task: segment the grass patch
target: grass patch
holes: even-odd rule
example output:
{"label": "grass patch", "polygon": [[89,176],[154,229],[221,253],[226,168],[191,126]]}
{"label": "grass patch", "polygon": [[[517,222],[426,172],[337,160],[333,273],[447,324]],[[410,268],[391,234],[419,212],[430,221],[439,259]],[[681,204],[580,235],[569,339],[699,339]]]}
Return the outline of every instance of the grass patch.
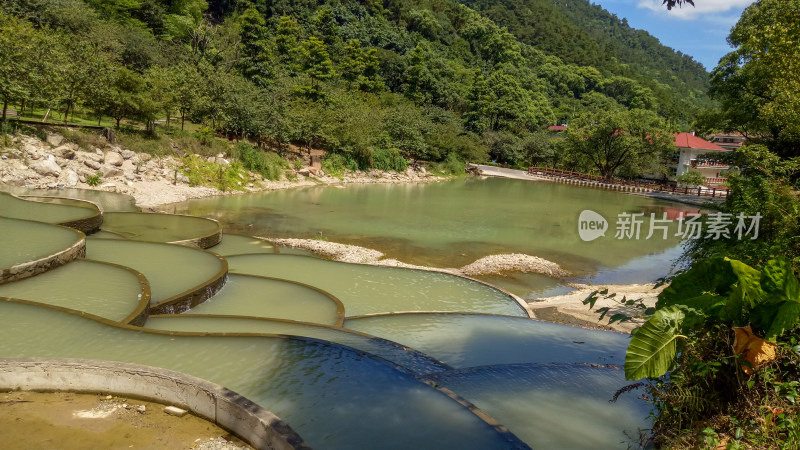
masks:
{"label": "grass patch", "polygon": [[280,179],[285,170],[290,168],[289,162],[273,152],[266,152],[262,150],[245,143],[240,142],[233,149],[232,155],[243,167],[252,172],[261,174],[264,178],[275,181]]}
{"label": "grass patch", "polygon": [[193,186],[207,186],[214,187],[222,191],[243,191],[246,184],[250,182],[247,171],[240,162],[234,162],[229,165],[220,164],[213,162],[209,162],[202,158],[190,155],[182,158],[184,167],[180,170],[189,178],[189,184]]}

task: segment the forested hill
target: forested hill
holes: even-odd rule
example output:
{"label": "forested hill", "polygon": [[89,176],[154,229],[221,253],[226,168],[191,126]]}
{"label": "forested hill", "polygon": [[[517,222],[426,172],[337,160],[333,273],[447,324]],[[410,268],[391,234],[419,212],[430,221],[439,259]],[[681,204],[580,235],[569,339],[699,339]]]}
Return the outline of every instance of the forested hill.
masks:
{"label": "forested hill", "polygon": [[561,154],[550,145],[546,126],[570,121],[588,113],[637,110],[677,127],[687,127],[695,111],[706,103],[707,72],[689,58],[664,47],[646,33],[634,30],[601,9],[580,0],[481,0],[458,2],[454,0],[3,0],[0,5],[0,96],[3,104],[25,111],[54,109],[59,118],[77,114],[99,122],[110,117],[117,124],[144,125],[150,133],[160,132],[153,124],[176,117],[203,127],[204,131],[243,138],[280,151],[288,144],[326,149],[351,167],[374,165],[376,161],[486,159],[527,164]]}
{"label": "forested hill", "polygon": [[704,67],[690,56],[662,45],[657,39],[645,31],[630,27],[627,21],[586,0],[459,0],[464,4],[479,11],[500,25],[506,27],[521,41],[549,54],[557,56],[566,62],[597,67],[602,70],[633,78],[652,88],[659,89],[653,81],[668,85],[677,92],[704,99],[709,86],[709,77]]}

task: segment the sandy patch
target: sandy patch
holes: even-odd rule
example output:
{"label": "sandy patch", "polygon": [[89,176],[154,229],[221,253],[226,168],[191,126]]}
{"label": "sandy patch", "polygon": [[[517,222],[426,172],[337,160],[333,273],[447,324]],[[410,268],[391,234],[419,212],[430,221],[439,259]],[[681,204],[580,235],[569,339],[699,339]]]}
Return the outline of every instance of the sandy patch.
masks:
{"label": "sandy patch", "polygon": [[[537,310],[543,310],[542,319],[546,320],[555,313],[565,314],[594,327],[629,333],[633,329],[641,325],[645,319],[638,318],[628,322],[609,324],[608,320],[613,314],[622,313],[631,316],[641,315],[642,310],[634,307],[624,306],[617,302],[617,298],[621,301],[623,297],[629,299],[641,299],[648,308],[655,305],[658,295],[666,286],[655,288],[653,284],[632,284],[630,285],[579,285],[577,290],[564,295],[528,300],[528,304],[533,313],[537,315]],[[613,299],[606,299],[600,296],[595,305],[594,309],[589,309],[589,306],[582,303],[594,290],[608,289],[608,294],[617,293]],[[611,308],[602,322],[596,310],[603,307]]]}

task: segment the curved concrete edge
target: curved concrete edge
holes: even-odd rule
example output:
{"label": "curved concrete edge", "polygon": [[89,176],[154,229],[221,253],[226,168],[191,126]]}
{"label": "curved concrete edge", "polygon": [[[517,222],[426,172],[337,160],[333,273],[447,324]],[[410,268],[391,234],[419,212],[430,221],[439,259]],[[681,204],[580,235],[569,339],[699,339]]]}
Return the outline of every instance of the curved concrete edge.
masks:
{"label": "curved concrete edge", "polygon": [[[223,233],[221,227],[218,231],[207,236],[185,240],[168,242],[168,243],[193,247],[204,249],[208,249],[215,246],[221,242]],[[206,219],[209,220],[214,220],[212,219]]]}
{"label": "curved concrete edge", "polygon": [[235,392],[224,387],[192,376],[154,367],[124,363],[76,359],[23,358],[0,358],[0,390],[68,391],[96,393],[109,393],[179,406],[231,432],[244,441],[258,449],[307,449],[311,448],[291,427],[275,415]]}
{"label": "curved concrete edge", "polygon": [[98,209],[97,213],[89,217],[61,223],[58,224],[64,226],[78,230],[86,234],[90,234],[94,232],[99,231],[103,222],[103,214]]}
{"label": "curved concrete edge", "polygon": [[[221,264],[221,269],[214,277],[193,289],[164,300],[150,307],[149,314],[153,315],[158,314],[180,314],[196,306],[213,297],[224,286],[227,281],[228,269],[228,263],[226,259],[212,252],[205,250],[199,250],[212,254],[220,260]],[[166,245],[174,245],[172,244],[163,244]]]}
{"label": "curved concrete edge", "polygon": [[143,326],[149,317],[149,307],[151,296],[150,283],[143,274],[131,268],[113,263],[106,262],[87,259],[83,259],[86,261],[112,266],[129,272],[136,276],[141,286],[140,299],[135,309],[127,317],[120,321],[120,323],[135,326]]}
{"label": "curved concrete edge", "polygon": [[16,281],[34,276],[61,266],[70,262],[76,259],[85,257],[86,251],[86,243],[84,234],[79,232],[80,234],[80,239],[69,247],[51,255],[38,259],[6,268],[0,269],[0,284]]}
{"label": "curved concrete edge", "polygon": [[[333,263],[352,265],[356,265],[369,266],[390,269],[407,270],[431,273],[435,273],[457,277],[475,283],[480,284],[493,290],[495,290],[508,297],[526,314],[527,318],[536,319],[535,315],[527,303],[519,297],[503,289],[484,281],[461,274],[457,274],[432,267],[428,268],[414,267],[402,267],[392,266],[370,263],[363,263],[339,261],[323,258],[317,258],[313,256],[305,255],[284,255],[287,256],[293,256],[316,259],[319,259]],[[235,255],[229,255],[225,258],[251,256],[268,256],[271,254],[239,254]],[[345,320],[349,318],[345,316]]]}
{"label": "curved concrete edge", "polygon": [[448,397],[470,411],[493,429],[505,439],[510,444],[510,448],[517,449],[525,449],[530,450],[530,446],[524,442],[514,434],[505,426],[498,422],[493,416],[479,408],[463,397],[448,388],[441,386],[433,380],[422,378],[420,381]]}
{"label": "curved concrete edge", "polygon": [[[281,278],[248,274],[240,274],[234,273],[233,275],[245,277],[258,278],[283,282],[300,286],[317,292],[327,297],[336,304],[337,314],[336,321],[333,325],[334,328],[342,328],[345,318],[345,307],[342,301],[335,296],[326,291],[311,285],[296,281]],[[296,322],[301,323],[301,320]]]}

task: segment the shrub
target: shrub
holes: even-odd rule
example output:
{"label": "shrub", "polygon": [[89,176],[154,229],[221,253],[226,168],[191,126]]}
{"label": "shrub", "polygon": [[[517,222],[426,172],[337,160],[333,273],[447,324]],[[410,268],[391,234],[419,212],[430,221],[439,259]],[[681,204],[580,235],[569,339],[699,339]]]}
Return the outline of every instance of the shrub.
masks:
{"label": "shrub", "polygon": [[236,159],[249,171],[261,174],[265,178],[271,180],[279,180],[285,169],[289,169],[289,163],[274,152],[265,152],[250,145],[245,143],[238,143],[234,149],[233,154]]}
{"label": "shrub", "polygon": [[101,174],[102,173],[98,172],[96,174],[91,176],[87,177],[86,184],[90,186],[98,186],[101,182]]}
{"label": "shrub", "polygon": [[223,191],[238,190],[244,190],[243,185],[249,181],[245,170],[241,163],[236,162],[226,165],[206,161],[193,155],[182,158],[184,166],[181,170],[189,179],[189,184],[195,186],[202,185],[215,187]]}
{"label": "shrub", "polygon": [[459,158],[455,153],[449,153],[443,162],[439,166],[442,173],[446,175],[459,175],[465,173],[465,165],[464,161]]}
{"label": "shrub", "polygon": [[399,150],[393,147],[388,148],[379,148],[374,150],[371,157],[372,167],[379,170],[388,171],[395,171],[400,172],[405,171],[408,165],[408,161],[400,154]]}
{"label": "shrub", "polygon": [[333,153],[326,156],[322,163],[322,168],[324,172],[333,176],[341,178],[346,170],[355,171],[360,169],[357,161],[348,155],[337,153]]}

